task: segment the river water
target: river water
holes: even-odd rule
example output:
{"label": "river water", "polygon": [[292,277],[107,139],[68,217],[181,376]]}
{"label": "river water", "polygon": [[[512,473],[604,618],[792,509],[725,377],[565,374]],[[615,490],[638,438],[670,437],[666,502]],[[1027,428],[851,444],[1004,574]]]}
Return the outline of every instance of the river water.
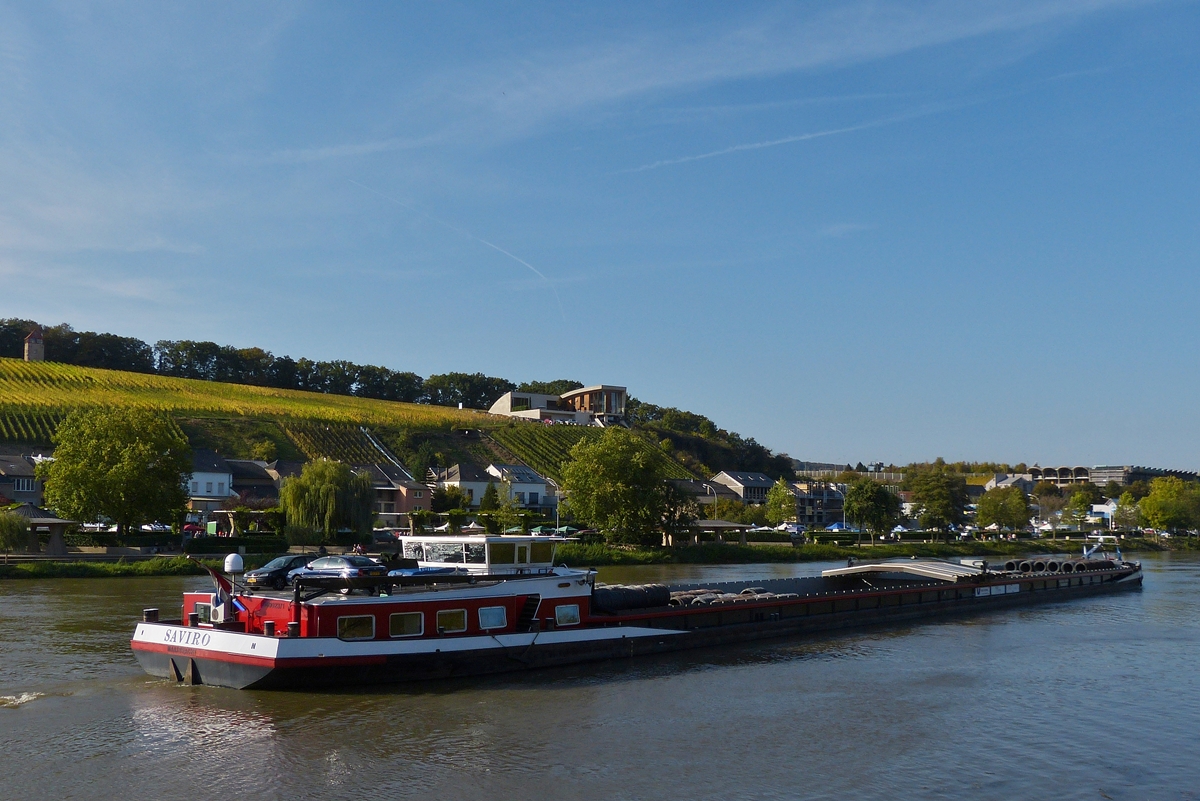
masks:
{"label": "river water", "polygon": [[[0,582],[0,797],[8,799],[444,798],[449,799],[1156,799],[1200,799],[1200,558],[1165,555],[1146,558],[1145,590],[969,618],[486,679],[340,693],[255,692],[180,686],[141,674],[127,641],[143,607],[177,608],[184,588],[206,586],[204,578],[155,578]],[[600,579],[612,582],[810,575],[819,564],[724,567],[668,566],[603,570]]]}

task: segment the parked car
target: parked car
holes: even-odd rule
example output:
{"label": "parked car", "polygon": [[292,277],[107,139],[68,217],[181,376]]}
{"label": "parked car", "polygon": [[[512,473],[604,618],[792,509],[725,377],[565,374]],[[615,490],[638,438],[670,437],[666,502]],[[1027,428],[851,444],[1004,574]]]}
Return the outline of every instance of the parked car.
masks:
{"label": "parked car", "polygon": [[266,586],[278,590],[285,588],[289,580],[289,574],[293,571],[305,567],[317,557],[310,555],[286,555],[275,558],[261,567],[245,573],[245,583],[251,587],[261,587]]}
{"label": "parked car", "polygon": [[318,558],[306,566],[289,572],[287,581],[292,582],[299,578],[338,578],[383,577],[388,574],[388,567],[366,556],[352,555],[342,556],[326,556]]}

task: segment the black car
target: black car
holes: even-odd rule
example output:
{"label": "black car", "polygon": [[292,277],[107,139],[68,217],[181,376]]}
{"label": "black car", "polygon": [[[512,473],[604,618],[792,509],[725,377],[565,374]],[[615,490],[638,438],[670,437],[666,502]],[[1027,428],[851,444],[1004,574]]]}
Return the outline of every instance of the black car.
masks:
{"label": "black car", "polygon": [[317,558],[315,555],[293,555],[289,554],[275,558],[262,567],[245,573],[245,583],[250,587],[268,587],[279,590],[287,586],[290,572],[305,567]]}
{"label": "black car", "polygon": [[291,571],[288,577],[289,582],[297,579],[324,578],[386,577],[388,573],[388,567],[368,557],[359,555],[342,555],[340,556],[325,556],[315,560],[310,564]]}

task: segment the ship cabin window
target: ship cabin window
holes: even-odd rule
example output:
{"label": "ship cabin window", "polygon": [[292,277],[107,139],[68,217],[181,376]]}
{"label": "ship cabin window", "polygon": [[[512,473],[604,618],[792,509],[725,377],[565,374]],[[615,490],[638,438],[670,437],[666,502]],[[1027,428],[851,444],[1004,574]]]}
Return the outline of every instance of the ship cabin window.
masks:
{"label": "ship cabin window", "polygon": [[411,637],[423,635],[423,612],[411,612],[409,613],[395,613],[390,615],[389,624],[389,632],[391,637]]}
{"label": "ship cabin window", "polygon": [[437,612],[437,625],[439,634],[456,633],[466,632],[467,626],[467,613],[465,609],[456,609],[452,610],[441,610]]}
{"label": "ship cabin window", "polygon": [[423,560],[422,544],[418,542],[406,541],[403,544],[403,557],[407,559],[412,559]]}
{"label": "ship cabin window", "polygon": [[520,544],[516,546],[516,562],[519,564],[524,564],[528,563],[529,548],[528,544]]}
{"label": "ship cabin window", "polygon": [[557,605],[555,612],[555,621],[557,626],[563,626],[578,625],[580,621],[579,605],[575,604]]}
{"label": "ship cabin window", "polygon": [[512,543],[489,543],[488,547],[490,563],[496,565],[509,565],[514,563],[515,559],[516,546]]}
{"label": "ship cabin window", "polygon": [[534,563],[543,563],[548,564],[553,562],[554,552],[555,547],[553,543],[547,542],[533,542],[530,546],[530,561]]}
{"label": "ship cabin window", "polygon": [[482,564],[486,563],[486,549],[484,545],[480,543],[469,543],[465,545],[466,562],[472,564]]}
{"label": "ship cabin window", "polygon": [[491,607],[483,607],[478,610],[479,624],[481,629],[485,630],[500,629],[507,627],[506,616],[506,609],[502,606],[495,606]]}
{"label": "ship cabin window", "polygon": [[199,623],[203,624],[207,624],[211,623],[211,604],[196,603],[193,610],[198,616]]}
{"label": "ship cabin window", "polygon": [[463,544],[454,542],[444,543],[426,542],[424,546],[424,561],[440,563],[464,563],[464,557]]}
{"label": "ship cabin window", "polygon": [[342,616],[337,619],[337,635],[340,640],[366,640],[373,639],[375,634],[375,617],[371,615],[358,615],[356,616]]}

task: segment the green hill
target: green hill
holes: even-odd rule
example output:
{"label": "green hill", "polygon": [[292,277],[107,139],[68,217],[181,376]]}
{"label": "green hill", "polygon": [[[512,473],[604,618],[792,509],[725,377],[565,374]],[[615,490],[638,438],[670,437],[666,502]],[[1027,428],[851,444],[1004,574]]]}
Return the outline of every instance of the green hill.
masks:
{"label": "green hill", "polygon": [[[194,447],[209,448],[231,458],[303,460],[322,457],[357,463],[382,462],[378,442],[420,477],[430,464],[451,464],[462,461],[480,464],[507,460],[510,454],[542,473],[559,480],[563,461],[580,438],[600,436],[602,429],[518,422],[472,410],[171,377],[0,357],[0,443],[47,446],[59,422],[73,409],[97,406],[139,406],[167,411],[177,420]],[[671,477],[693,477],[688,470],[647,441],[646,446]],[[465,433],[481,430],[491,438]]]}
{"label": "green hill", "polygon": [[381,427],[397,430],[448,433],[455,429],[492,427],[502,422],[484,413],[447,407],[405,403],[89,368],[45,362],[31,363],[0,357],[0,442],[47,446],[58,423],[73,409],[97,406],[140,406],[171,412],[197,446],[214,447],[227,455],[248,456],[247,450],[272,446],[281,458],[298,458],[302,455],[346,458],[351,453],[361,456],[369,443],[358,427]]}
{"label": "green hill", "polygon": [[[515,423],[491,429],[489,435],[522,461],[542,474],[561,482],[562,463],[568,458],[570,450],[582,439],[600,437],[602,429],[592,427],[549,425],[533,423]],[[695,476],[684,467],[647,441],[643,447],[661,464],[666,475],[671,478],[694,478]]]}

